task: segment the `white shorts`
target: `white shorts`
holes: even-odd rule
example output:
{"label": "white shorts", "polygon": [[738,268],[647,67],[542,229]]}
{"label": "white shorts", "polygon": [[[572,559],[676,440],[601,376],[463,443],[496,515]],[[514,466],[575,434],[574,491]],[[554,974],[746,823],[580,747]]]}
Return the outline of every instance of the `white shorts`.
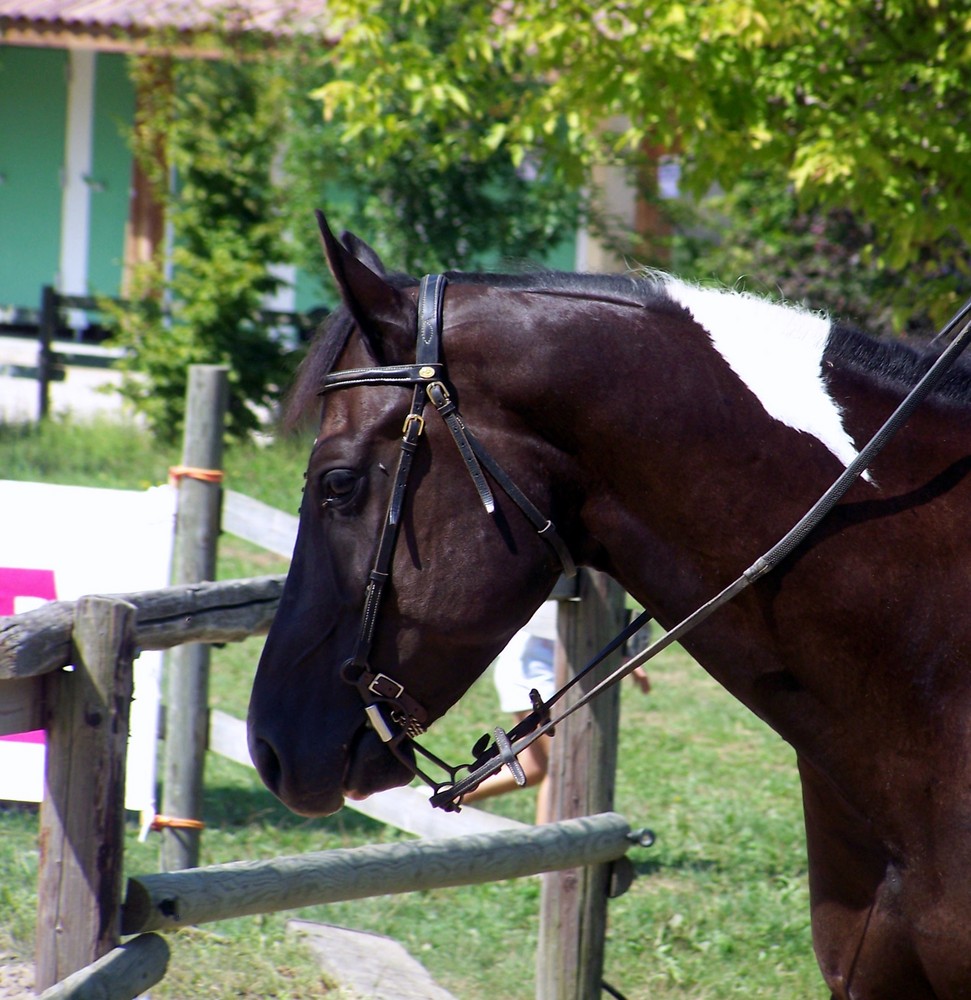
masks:
{"label": "white shorts", "polygon": [[508,713],[528,712],[533,707],[528,693],[535,688],[543,699],[547,700],[555,693],[554,664],[554,640],[540,637],[523,630],[515,635],[496,660],[494,667],[494,681],[499,697],[501,711]]}

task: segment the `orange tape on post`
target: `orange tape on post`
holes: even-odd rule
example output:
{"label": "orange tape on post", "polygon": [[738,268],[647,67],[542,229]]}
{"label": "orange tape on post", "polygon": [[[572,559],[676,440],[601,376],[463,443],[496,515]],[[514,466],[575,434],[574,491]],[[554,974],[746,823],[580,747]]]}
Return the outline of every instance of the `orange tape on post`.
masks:
{"label": "orange tape on post", "polygon": [[177,485],[183,478],[190,478],[199,481],[217,484],[222,483],[224,479],[224,472],[220,470],[214,470],[182,465],[169,467],[169,481]]}
{"label": "orange tape on post", "polygon": [[205,828],[205,823],[199,820],[162,815],[156,815],[150,825],[150,829],[154,831],[160,831],[167,828],[173,829],[201,830]]}

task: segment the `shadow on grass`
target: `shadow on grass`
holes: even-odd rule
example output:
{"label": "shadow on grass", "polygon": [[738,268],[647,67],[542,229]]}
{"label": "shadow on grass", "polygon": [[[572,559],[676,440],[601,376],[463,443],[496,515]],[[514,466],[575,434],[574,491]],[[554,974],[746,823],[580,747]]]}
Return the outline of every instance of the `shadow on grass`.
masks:
{"label": "shadow on grass", "polygon": [[679,858],[662,860],[658,859],[647,859],[634,862],[633,866],[636,876],[662,875],[666,873],[677,872],[701,873],[721,870],[725,867],[714,859],[700,859],[683,857]]}
{"label": "shadow on grass", "polygon": [[329,817],[310,818],[294,814],[264,790],[206,784],[204,798],[204,820],[209,828],[230,828],[256,825],[271,826],[280,830],[302,829],[313,825],[314,829],[342,834],[352,833],[375,838],[386,826],[348,807]]}

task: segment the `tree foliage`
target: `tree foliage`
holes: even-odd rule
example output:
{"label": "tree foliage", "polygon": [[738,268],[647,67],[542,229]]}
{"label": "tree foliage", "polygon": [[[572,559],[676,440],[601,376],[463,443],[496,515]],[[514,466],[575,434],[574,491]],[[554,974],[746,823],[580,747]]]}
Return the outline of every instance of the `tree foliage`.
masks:
{"label": "tree foliage", "polygon": [[669,207],[676,220],[671,254],[675,270],[683,276],[779,297],[827,313],[881,335],[903,334],[924,340],[936,330],[924,301],[899,301],[896,292],[907,281],[907,274],[886,266],[872,266],[865,258],[875,239],[874,229],[846,210],[808,210],[800,205],[786,179],[761,171],[743,171],[729,191],[711,195],[697,203],[682,200]]}
{"label": "tree foliage", "polygon": [[[463,32],[467,18],[478,14],[478,3],[454,3],[447,21],[400,16],[398,0],[380,0],[372,6],[385,34],[369,38],[384,91],[379,127],[368,127],[353,118],[354,106],[339,97],[345,92],[340,61],[333,62],[336,50],[297,45],[287,77],[290,81],[287,173],[290,179],[291,231],[303,244],[305,264],[319,259],[319,243],[307,222],[309,207],[326,208],[343,228],[356,230],[398,268],[417,273],[456,267],[470,270],[501,258],[538,260],[574,233],[580,218],[580,191],[550,163],[541,168],[531,158],[514,161],[493,139],[508,106],[518,103],[533,85],[525,79],[509,77],[498,63],[486,67],[480,81],[497,103],[456,132],[445,117],[430,113],[421,96],[422,80],[413,74],[401,76],[380,52],[387,46],[416,53],[438,51]],[[440,97],[462,100],[458,87],[444,83]],[[347,44],[360,34],[354,30]]]}
{"label": "tree foliage", "polygon": [[[393,13],[370,0],[332,0],[335,75],[317,93],[347,143],[368,136],[366,159],[375,167],[405,146],[414,120],[434,121],[443,140],[426,154],[440,166],[505,152],[515,164],[533,157],[549,175],[586,183],[592,163],[633,159],[646,143],[682,156],[685,186],[699,194],[717,182],[727,190],[743,170],[785,177],[806,210],[849,213],[868,236],[860,252],[861,266],[894,269],[905,278],[891,290],[899,310],[920,296],[936,319],[950,311],[969,282],[966,235],[971,229],[971,7],[967,0],[871,0],[704,0],[696,3],[643,0],[502,0],[499,4],[464,0],[399,0]],[[436,24],[435,46],[401,25],[417,26],[429,39]]]}
{"label": "tree foliage", "polygon": [[[324,80],[337,81],[330,46],[305,31],[283,32],[271,41],[235,20],[196,40],[207,58],[136,58],[131,70],[142,99],[133,136],[136,155],[152,179],[172,234],[171,247],[139,272],[132,290],[135,308],[113,309],[117,341],[129,348],[121,390],[162,437],[178,435],[189,364],[222,362],[230,367],[229,431],[239,437],[258,426],[260,412],[274,404],[289,365],[258,315],[265,296],[278,285],[267,265],[295,262],[327,283],[311,210],[324,207],[344,227],[358,230],[397,266],[416,271],[480,266],[499,257],[539,259],[575,230],[579,216],[580,195],[565,179],[512,160],[497,150],[444,163],[438,153],[450,142],[435,117],[416,117],[394,147],[383,148],[383,134],[348,134],[341,112],[324,118],[310,92]],[[434,24],[396,28],[395,41],[437,48],[444,36]],[[503,79],[495,67],[490,84],[511,99],[527,85]],[[158,51],[179,47],[184,39],[154,38]],[[478,132],[481,139],[495,123],[488,115]],[[395,4],[384,0],[380,9],[390,15]],[[405,114],[400,101],[387,114]]]}
{"label": "tree foliage", "polygon": [[[235,59],[184,59],[173,62],[167,84],[159,86],[159,68],[154,59],[140,60],[134,67],[146,99],[140,111],[136,153],[151,173],[173,235],[170,259],[153,261],[138,274],[135,309],[115,310],[118,340],[131,350],[123,364],[122,392],[148,420],[154,432],[164,438],[176,437],[181,427],[188,366],[196,362],[229,365],[230,395],[227,422],[229,433],[240,437],[259,426],[258,407],[271,405],[285,373],[282,352],[259,318],[264,298],[278,283],[266,267],[285,260],[284,223],[271,173],[280,137],[280,82],[261,61],[241,55]],[[163,164],[155,153],[161,146],[167,153]]]}

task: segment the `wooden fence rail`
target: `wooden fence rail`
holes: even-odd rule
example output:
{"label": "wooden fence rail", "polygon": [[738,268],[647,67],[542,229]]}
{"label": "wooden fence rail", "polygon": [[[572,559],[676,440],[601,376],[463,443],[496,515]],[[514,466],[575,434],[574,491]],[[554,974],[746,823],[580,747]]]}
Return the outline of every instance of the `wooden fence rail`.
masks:
{"label": "wooden fence rail", "polygon": [[[218,642],[240,641],[250,635],[267,633],[276,611],[286,576],[279,575],[206,583],[125,594],[105,595],[135,606],[135,638],[138,649],[166,650],[182,643],[199,641]],[[22,614],[0,619],[0,681],[37,676],[59,670],[71,663],[74,602],[58,601]]]}
{"label": "wooden fence rail", "polygon": [[483,883],[615,860],[625,855],[630,845],[628,821],[616,813],[603,814],[527,828],[438,839],[373,845],[317,852],[262,861],[245,861],[130,878],[122,911],[122,934],[171,929],[230,918],[379,895]]}
{"label": "wooden fence rail", "polygon": [[43,992],[39,1000],[133,1000],[162,979],[167,971],[170,949],[165,938],[157,934],[143,934],[124,943],[93,963],[73,973]]}
{"label": "wooden fence rail", "polygon": [[[51,286],[42,286],[38,309],[15,309],[7,320],[21,330],[36,329],[38,344],[36,375],[38,386],[38,418],[42,420],[48,416],[50,408],[50,382],[58,377],[63,378],[63,368],[59,368],[60,352],[55,351],[55,339],[69,331],[62,315],[63,310],[75,310],[90,313],[104,313],[109,305],[126,309],[136,304],[122,299],[105,297],[69,295],[59,293]],[[257,322],[268,328],[289,328],[296,339],[307,339],[326,313],[322,308],[307,313],[281,310],[260,310],[250,316],[241,317],[241,322]],[[118,348],[108,348],[100,352],[106,358],[122,354]]]}

